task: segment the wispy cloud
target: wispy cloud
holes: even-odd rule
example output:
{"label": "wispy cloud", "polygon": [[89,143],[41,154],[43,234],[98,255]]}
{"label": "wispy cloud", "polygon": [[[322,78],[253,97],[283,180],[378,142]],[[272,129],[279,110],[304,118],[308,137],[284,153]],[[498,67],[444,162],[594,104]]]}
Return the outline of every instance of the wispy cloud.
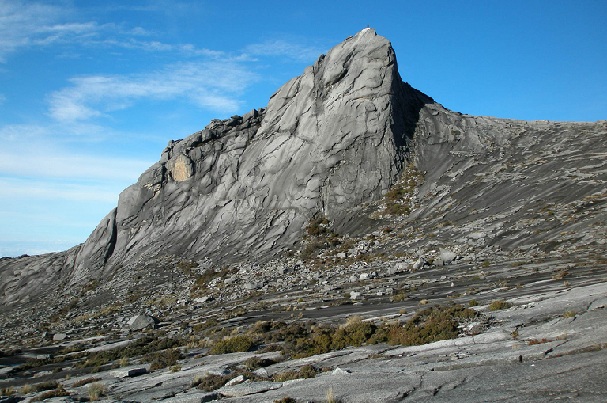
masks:
{"label": "wispy cloud", "polygon": [[72,153],[55,147],[54,149],[30,149],[26,154],[20,153],[15,153],[13,149],[0,151],[0,173],[13,177],[47,179],[61,179],[99,181],[118,181],[122,183],[126,181],[135,181],[140,173],[151,165],[151,161],[144,161],[131,158],[120,158],[108,156],[90,155],[82,153]]}
{"label": "wispy cloud", "polygon": [[324,51],[316,47],[294,42],[290,42],[282,39],[276,39],[274,40],[268,40],[260,43],[248,45],[245,49],[245,53],[255,56],[274,56],[285,57],[299,61],[304,61],[313,60]]}
{"label": "wispy cloud", "polygon": [[111,188],[109,184],[89,183],[52,182],[47,179],[42,180],[34,179],[23,180],[14,178],[6,178],[0,177],[0,197],[14,200],[25,199],[31,201],[36,199],[43,200],[65,200],[85,202],[88,201],[113,203],[117,202],[117,196],[121,189]]}
{"label": "wispy cloud", "polygon": [[126,108],[138,100],[161,100],[188,99],[198,106],[228,113],[237,111],[240,105],[238,95],[252,82],[256,80],[256,75],[240,64],[228,62],[203,62],[199,63],[183,63],[172,65],[158,71],[135,75],[99,75],[74,78],[70,80],[71,86],[55,92],[49,96],[49,113],[55,120],[68,123],[87,120],[115,110]]}
{"label": "wispy cloud", "polygon": [[15,0],[0,0],[0,62],[4,62],[8,54],[22,47],[46,45],[69,38],[73,41],[85,35],[92,35],[100,27],[94,22],[62,22],[63,14],[61,7],[44,3],[37,3]]}

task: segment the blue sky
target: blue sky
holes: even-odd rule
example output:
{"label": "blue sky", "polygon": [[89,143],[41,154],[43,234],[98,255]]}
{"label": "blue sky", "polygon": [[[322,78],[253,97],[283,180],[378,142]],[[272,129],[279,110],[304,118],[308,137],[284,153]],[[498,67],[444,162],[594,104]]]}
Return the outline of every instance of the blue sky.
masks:
{"label": "blue sky", "polygon": [[593,121],[607,118],[607,0],[568,1],[332,1],[111,1],[40,1],[0,0],[0,257],[63,250],[84,241],[99,222],[116,204],[119,192],[132,183],[156,160],[169,140],[182,138],[204,127],[212,118],[225,118],[264,106],[277,88],[345,38],[370,25],[394,44],[402,78],[450,109],[470,114],[522,119]]}

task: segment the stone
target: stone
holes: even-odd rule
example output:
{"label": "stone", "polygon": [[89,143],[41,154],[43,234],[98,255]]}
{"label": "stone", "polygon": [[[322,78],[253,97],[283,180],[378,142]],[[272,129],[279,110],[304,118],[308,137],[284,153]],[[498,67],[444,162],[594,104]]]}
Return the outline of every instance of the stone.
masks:
{"label": "stone", "polygon": [[331,373],[333,375],[346,375],[351,373],[351,371],[342,369],[340,367],[336,367]]}
{"label": "stone", "polygon": [[439,253],[439,257],[443,264],[449,264],[451,263],[456,259],[457,255],[456,253],[448,249],[443,249],[441,248]]}
{"label": "stone", "polygon": [[135,377],[146,374],[148,372],[147,368],[143,367],[136,367],[132,368],[127,368],[113,371],[113,376],[117,378],[130,378]]}
{"label": "stone", "polygon": [[157,321],[156,319],[150,316],[146,315],[137,315],[132,317],[128,320],[127,325],[131,331],[137,331],[142,330],[148,328],[152,328],[156,325]]}
{"label": "stone", "polygon": [[427,262],[426,261],[423,257],[419,257],[412,266],[412,267],[414,270],[418,270],[422,268],[426,265]]}
{"label": "stone", "polygon": [[62,341],[66,339],[67,338],[67,334],[65,333],[57,333],[53,335],[53,341]]}
{"label": "stone", "polygon": [[245,381],[245,379],[244,375],[241,374],[227,382],[225,385],[226,386],[231,386],[239,384]]}
{"label": "stone", "polygon": [[360,298],[361,294],[360,292],[355,291],[351,291],[350,294],[350,299],[351,299],[355,300]]}

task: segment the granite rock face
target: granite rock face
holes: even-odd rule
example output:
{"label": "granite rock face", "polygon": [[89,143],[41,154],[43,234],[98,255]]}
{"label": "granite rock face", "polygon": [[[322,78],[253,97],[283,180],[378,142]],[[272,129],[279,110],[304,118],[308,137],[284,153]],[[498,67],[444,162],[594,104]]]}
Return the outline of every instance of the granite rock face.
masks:
{"label": "granite rock face", "polygon": [[313,215],[322,214],[338,222],[347,220],[349,208],[380,198],[397,178],[403,164],[412,132],[407,130],[407,107],[414,110],[421,105],[416,92],[403,83],[398,73],[394,51],[386,39],[367,29],[350,38],[321,57],[300,76],[283,85],[271,98],[267,108],[223,121],[213,121],[203,130],[183,140],[171,142],[162,154],[161,160],[146,171],[137,182],[120,195],[118,207],[107,216],[81,248],[75,259],[76,277],[101,268],[110,268],[126,259],[162,254],[186,254],[191,257],[234,262],[244,256],[266,258],[283,250],[300,240],[303,229]]}

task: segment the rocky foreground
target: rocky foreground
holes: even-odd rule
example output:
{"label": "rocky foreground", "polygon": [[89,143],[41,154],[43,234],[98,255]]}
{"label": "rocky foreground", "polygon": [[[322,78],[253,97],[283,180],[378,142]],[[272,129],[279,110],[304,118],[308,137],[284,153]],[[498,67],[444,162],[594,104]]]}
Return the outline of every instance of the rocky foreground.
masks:
{"label": "rocky foreground", "polygon": [[366,29],[338,46],[273,96],[267,108],[215,122],[186,139],[170,143],[159,161],[121,195],[119,206],[100,223],[87,242],[63,253],[0,259],[0,401],[266,401],[270,402],[509,401],[605,401],[607,384],[602,380],[606,358],[607,244],[607,123],[530,122],[471,116],[450,111],[402,81],[390,42]]}

